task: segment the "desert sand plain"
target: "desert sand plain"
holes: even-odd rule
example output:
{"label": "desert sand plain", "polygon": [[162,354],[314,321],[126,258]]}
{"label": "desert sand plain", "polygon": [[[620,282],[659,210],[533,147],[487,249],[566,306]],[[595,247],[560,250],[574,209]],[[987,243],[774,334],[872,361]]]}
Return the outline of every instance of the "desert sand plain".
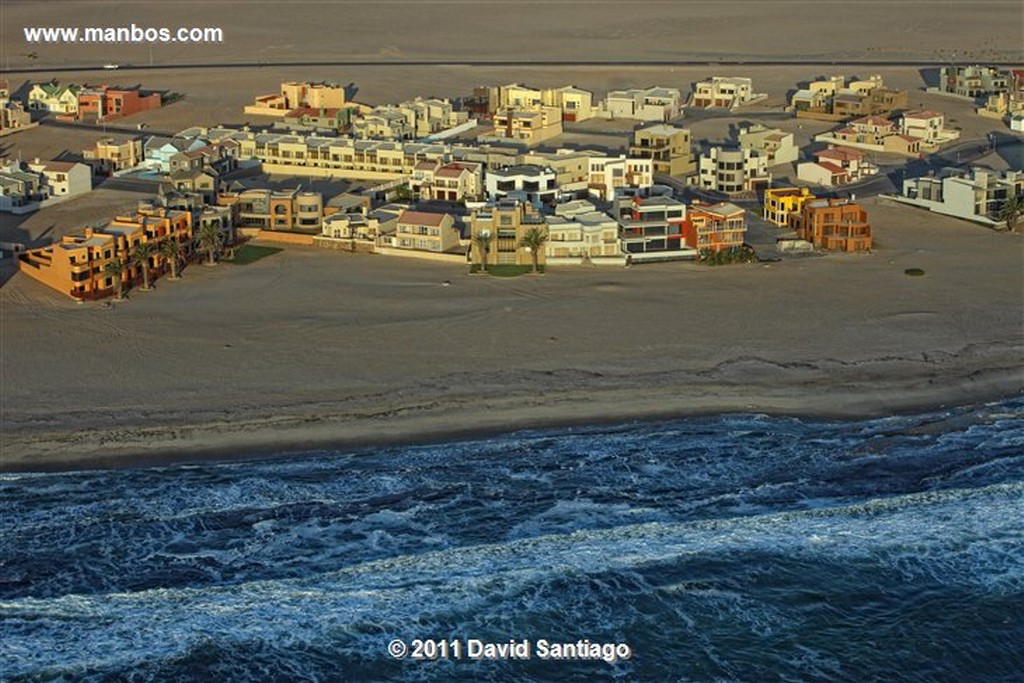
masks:
{"label": "desert sand plain", "polygon": [[[726,411],[853,417],[985,401],[1020,392],[1024,382],[1024,283],[1021,237],[869,199],[877,246],[870,255],[832,255],[724,268],[675,263],[624,269],[568,268],[510,279],[469,276],[465,267],[292,248],[248,266],[190,267],[180,282],[163,282],[121,304],[76,304],[16,274],[0,288],[3,470],[132,464],[218,455],[239,457],[307,448],[446,438],[485,431]],[[912,68],[844,68],[843,59],[940,59],[954,51],[989,59],[1020,57],[1020,3],[661,3],[530,3],[374,3],[293,3],[257,3],[258,14],[242,3],[3,3],[5,66],[148,61],[145,48],[36,48],[37,58],[21,56],[20,25],[194,24],[233,25],[228,45],[190,52],[154,49],[155,61],[179,62],[335,59],[620,59],[804,57],[837,66],[729,68],[730,75],[750,75],[776,108],[795,83],[823,73],[880,73],[924,104],[947,111],[970,140],[999,126],[974,116],[965,105],[920,92],[922,76]],[[330,79],[358,86],[358,99],[374,104],[421,95],[457,96],[477,84],[517,81],[538,85],[575,84],[595,90],[657,84],[681,87],[720,70],[710,67],[397,67],[186,69],[122,72],[116,80],[186,93],[185,101],[138,118],[156,130],[243,120],[241,105],[285,79]],[[142,195],[101,189],[87,199],[0,224],[5,239],[46,240],[131,204]],[[49,156],[88,145],[97,133],[39,128],[4,139],[5,154]],[[302,37],[309,26],[336,27],[317,42]],[[725,133],[702,121],[695,136],[724,137]],[[112,75],[98,71],[64,76],[92,82]],[[1021,167],[1020,159],[992,156],[993,165]],[[905,268],[923,268],[925,277],[906,277]],[[803,17],[794,29],[785,13]]]}

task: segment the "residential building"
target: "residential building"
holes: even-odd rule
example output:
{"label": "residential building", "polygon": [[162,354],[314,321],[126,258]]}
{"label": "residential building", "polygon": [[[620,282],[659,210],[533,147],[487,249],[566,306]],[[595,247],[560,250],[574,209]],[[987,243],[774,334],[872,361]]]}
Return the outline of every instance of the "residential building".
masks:
{"label": "residential building", "polygon": [[1009,76],[1006,72],[996,67],[977,65],[966,65],[964,66],[948,66],[940,68],[939,81],[939,91],[945,93],[981,101],[992,95],[1007,91],[1009,84]]}
{"label": "residential building", "polygon": [[774,188],[766,189],[764,193],[763,216],[765,220],[782,227],[788,226],[790,214],[800,212],[805,202],[816,198],[807,187],[789,187],[787,188]]}
{"label": "residential building", "polygon": [[0,211],[13,211],[21,213],[34,209],[28,207],[34,202],[42,201],[47,198],[47,194],[42,175],[23,169],[21,163],[16,161],[9,161],[0,166]]}
{"label": "residential building", "polygon": [[864,80],[848,80],[843,76],[833,76],[826,79],[810,82],[807,88],[797,90],[791,98],[789,110],[799,117],[831,121],[840,121],[858,117],[890,113],[907,107],[908,97],[907,92],[887,89],[881,76],[876,75]]}
{"label": "residential building", "polygon": [[837,130],[815,136],[815,140],[841,146],[852,147],[871,151],[896,153],[908,156],[920,156],[922,139],[901,132],[897,123],[883,116],[867,116],[851,121],[845,126]]}
{"label": "residential building", "polygon": [[793,163],[797,160],[799,151],[795,143],[793,134],[774,128],[768,128],[760,124],[755,124],[739,128],[738,140],[740,147],[754,150],[767,157],[767,166],[771,167],[783,164]]}
{"label": "residential building", "polygon": [[93,148],[83,150],[83,157],[97,175],[108,175],[140,165],[144,159],[143,143],[141,139],[133,138],[119,140],[112,137],[106,137],[96,142]]}
{"label": "residential building", "polygon": [[342,109],[348,104],[344,87],[334,83],[322,82],[282,82],[279,94],[262,95],[255,98],[254,104],[245,107],[244,112],[248,114],[282,117],[297,109],[305,108],[316,109]]}
{"label": "residential building", "polygon": [[321,235],[326,238],[355,240],[371,246],[376,243],[379,233],[379,221],[362,213],[337,212],[325,217],[322,224]]}
{"label": "residential building", "polygon": [[799,238],[811,243],[815,247],[833,251],[853,252],[870,250],[872,245],[872,234],[866,211],[858,204],[846,199],[813,199],[804,203],[799,213],[794,212],[789,215],[789,227],[797,232]]}
{"label": "residential building", "polygon": [[746,229],[745,210],[734,204],[725,202],[708,205],[703,203],[695,202],[688,207],[686,224],[684,224],[683,235],[686,245],[700,253],[725,251],[729,249],[742,247],[745,241]]}
{"label": "residential building", "polygon": [[908,179],[903,181],[902,196],[892,197],[900,202],[917,206],[939,213],[995,227],[1003,225],[998,216],[1002,205],[1013,196],[1024,197],[1024,171],[1006,171],[1001,173],[975,168],[966,171],[951,168],[943,170],[940,174]]}
{"label": "residential building", "polygon": [[546,89],[542,91],[542,101],[544,105],[558,107],[562,113],[562,120],[569,122],[581,122],[594,117],[596,113],[596,108],[593,101],[593,93],[571,85],[560,88]]}
{"label": "residential building", "polygon": [[689,105],[696,108],[718,108],[733,109],[737,107],[766,97],[766,95],[753,93],[752,79],[747,78],[714,76],[709,79],[694,84],[694,89]]}
{"label": "residential building", "polygon": [[[141,205],[137,213],[118,216],[108,225],[98,229],[86,228],[82,233],[62,237],[60,242],[42,248],[30,250],[19,255],[19,270],[34,279],[64,294],[80,300],[106,297],[115,294],[116,284],[105,271],[105,266],[112,261],[121,261],[124,266],[122,276],[124,284],[141,280],[141,265],[130,258],[131,250],[142,242],[160,242],[170,239],[180,241],[187,255],[192,249],[193,222],[192,212],[171,210],[151,205]],[[159,272],[167,267],[164,256],[157,251],[151,255],[148,265],[151,271]]]}
{"label": "residential building", "polygon": [[[543,216],[531,205],[521,201],[503,199],[472,210],[470,218],[470,232],[472,238],[482,236],[490,241],[486,256],[486,264],[533,265],[533,255],[529,248],[521,246],[522,240],[531,229],[540,229],[546,233],[547,225]],[[479,243],[473,238],[471,245],[471,263],[482,263],[482,256]],[[546,248],[538,256],[538,265],[546,264]]]}
{"label": "residential building", "polygon": [[347,131],[351,129],[353,116],[356,110],[349,108],[325,108],[299,107],[284,114],[283,118],[284,124],[337,131]]}
{"label": "residential building", "polygon": [[298,189],[286,190],[274,190],[259,188],[246,189],[222,191],[216,198],[217,205],[222,206],[238,205],[238,227],[282,231],[296,230],[305,232],[322,229],[323,209],[322,194],[314,192],[305,192]]}
{"label": "residential building", "polygon": [[92,174],[90,169],[86,164],[74,162],[52,161],[41,162],[37,157],[33,162],[27,164],[30,171],[41,175],[48,197],[72,196],[92,191]]}
{"label": "residential building", "polygon": [[978,114],[989,118],[1010,119],[1018,115],[1024,115],[1024,69],[1013,69],[1008,72],[1008,88],[1005,92],[999,91],[989,94],[984,105],[976,110]]}
{"label": "residential building", "polygon": [[1009,126],[1012,131],[1017,132],[1024,132],[1024,113],[1023,113],[1013,115],[1010,119]]}
{"label": "residential building", "polygon": [[29,111],[39,111],[57,114],[74,115],[78,113],[78,96],[81,86],[75,85],[62,85],[55,81],[48,83],[41,83],[33,84],[27,96],[28,107]]}
{"label": "residential building", "polygon": [[480,199],[483,195],[483,172],[480,164],[469,162],[453,162],[444,164],[438,159],[429,161],[421,161],[415,168],[410,183],[410,188],[419,193],[420,198],[429,201],[446,201],[455,202]]}
{"label": "residential building", "polygon": [[554,203],[560,198],[560,191],[556,182],[556,175],[553,168],[524,164],[508,167],[488,170],[485,177],[485,185],[488,198],[494,200],[511,197],[525,201],[535,206]]}
{"label": "residential building", "polygon": [[475,88],[473,96],[462,99],[462,110],[471,116],[482,118],[490,118],[501,109],[538,110],[544,107],[553,107],[559,109],[563,121],[583,121],[593,117],[596,113],[592,93],[571,85],[558,88],[537,89],[517,83],[501,86],[483,86]]}
{"label": "residential building", "polygon": [[0,135],[5,135],[32,126],[31,114],[25,110],[21,102],[16,100],[11,100],[8,81],[0,79]]}
{"label": "residential building", "polygon": [[683,176],[692,174],[696,171],[689,129],[663,124],[657,124],[633,130],[628,151],[630,157],[652,159],[654,173],[675,176]]}
{"label": "residential building", "polygon": [[129,89],[103,85],[84,87],[78,91],[78,107],[76,117],[80,120],[98,121],[116,119],[132,115],[161,106],[161,94],[154,92],[144,92],[137,88]]}
{"label": "residential building", "polygon": [[609,92],[599,107],[598,114],[607,119],[630,119],[634,120],[667,122],[679,116],[682,102],[682,95],[677,88],[652,87],[645,89],[633,89]]}
{"label": "residential building", "polygon": [[554,215],[546,216],[548,239],[546,246],[546,260],[549,265],[589,263],[600,265],[621,265],[626,262],[619,238],[619,224],[612,216],[596,210],[593,204],[585,200],[574,200],[555,206]]}
{"label": "residential building", "polygon": [[144,155],[144,164],[150,169],[163,173],[171,173],[171,159],[180,154],[200,149],[207,146],[207,142],[200,138],[192,138],[153,136],[148,136],[142,144]]}
{"label": "residential building", "polygon": [[[604,156],[601,152],[586,150],[559,149],[554,152],[540,152],[532,151],[519,154],[516,158],[519,164],[543,166],[555,172],[555,186],[563,193],[585,194],[588,192],[590,165],[590,158]],[[509,162],[504,162],[499,168]]]}
{"label": "residential building", "polygon": [[400,249],[406,249],[444,253],[457,252],[460,245],[460,232],[455,226],[455,218],[449,214],[406,210],[400,214],[397,222],[395,246]]}
{"label": "residential building", "polygon": [[960,135],[959,131],[946,128],[944,114],[927,110],[915,110],[903,113],[900,119],[900,133],[921,140],[922,146],[928,148],[933,149],[944,143],[958,139]]}
{"label": "residential building", "polygon": [[651,159],[628,158],[623,155],[616,157],[590,157],[588,174],[589,180],[588,185],[590,194],[609,202],[623,194],[623,190],[629,188],[635,190],[649,188],[653,183],[653,163]]}
{"label": "residential building", "polygon": [[872,175],[878,172],[878,168],[865,159],[865,153],[859,150],[847,147],[831,147],[814,153],[816,162],[804,162],[797,165],[797,176],[800,180],[824,186],[835,186],[856,182],[867,176]]}
{"label": "residential building", "polygon": [[730,149],[712,145],[700,158],[697,182],[702,189],[730,194],[753,192],[768,186],[771,181],[771,175],[768,170],[768,156],[759,152],[748,148]]}
{"label": "residential building", "polygon": [[697,252],[685,244],[684,233],[687,228],[687,206],[673,197],[657,196],[638,196],[617,199],[614,204],[615,215],[620,225],[619,235],[623,249],[629,256],[630,262],[694,258]]}
{"label": "residential building", "polygon": [[520,142],[528,146],[534,146],[562,134],[562,122],[561,111],[554,107],[543,106],[538,109],[521,109],[513,107],[504,108],[495,112],[493,119],[494,130],[492,137],[501,140],[507,140]]}

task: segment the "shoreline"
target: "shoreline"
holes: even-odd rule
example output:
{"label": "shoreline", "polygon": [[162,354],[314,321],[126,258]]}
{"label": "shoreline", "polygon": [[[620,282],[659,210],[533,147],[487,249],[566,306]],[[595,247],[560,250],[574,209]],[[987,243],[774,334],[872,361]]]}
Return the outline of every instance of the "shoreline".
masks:
{"label": "shoreline", "polygon": [[[651,387],[636,386],[594,390],[583,387],[534,395],[531,404],[515,405],[527,398],[521,392],[491,400],[465,394],[449,403],[418,396],[410,402],[349,406],[348,412],[323,413],[323,405],[294,405],[286,412],[251,414],[235,420],[205,420],[195,413],[189,422],[151,426],[133,422],[97,429],[97,423],[64,430],[7,429],[0,473],[75,471],[227,463],[300,457],[312,451],[359,451],[400,446],[416,446],[487,438],[535,430],[565,431],[575,428],[596,428],[732,414],[762,414],[803,419],[853,421],[963,409],[1024,396],[1020,380],[1020,350],[1011,350],[1002,367],[979,367],[972,362],[942,373],[909,373],[898,382],[876,384],[869,380],[818,384],[796,376],[772,386],[698,384]],[[904,361],[882,361],[895,366],[906,366]],[[60,452],[75,452],[71,458],[54,455]],[[451,427],[459,419],[462,426]]]}

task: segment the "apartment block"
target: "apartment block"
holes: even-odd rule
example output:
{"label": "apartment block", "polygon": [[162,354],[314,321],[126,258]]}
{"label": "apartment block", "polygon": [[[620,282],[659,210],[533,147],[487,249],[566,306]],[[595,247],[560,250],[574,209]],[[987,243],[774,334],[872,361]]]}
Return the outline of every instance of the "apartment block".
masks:
{"label": "apartment block", "polygon": [[779,129],[768,128],[760,124],[755,124],[739,128],[738,142],[741,148],[751,149],[766,157],[768,167],[792,163],[797,160],[799,152],[794,140],[794,135]]}
{"label": "apartment block", "polygon": [[763,214],[764,219],[778,226],[785,227],[789,225],[789,214],[800,212],[804,203],[816,198],[807,187],[791,187],[787,188],[774,188],[766,189],[764,193]]}
{"label": "apartment block", "polygon": [[683,97],[678,89],[659,87],[658,86],[645,89],[633,89],[618,91],[610,91],[599,106],[598,115],[607,119],[626,119],[657,122],[667,122],[679,116]]}
{"label": "apartment block", "polygon": [[814,199],[804,203],[800,212],[789,214],[789,227],[797,232],[799,238],[811,243],[814,247],[832,251],[856,252],[870,250],[872,245],[872,234],[866,211],[860,205],[845,199]]}
{"label": "apartment block", "polygon": [[768,170],[768,156],[748,148],[730,149],[712,145],[700,158],[697,182],[702,189],[731,194],[753,192],[768,187],[771,181],[771,174]]}
{"label": "apartment block", "polygon": [[688,208],[688,219],[684,226],[683,234],[686,245],[700,253],[725,251],[729,249],[742,247],[745,243],[746,227],[745,210],[734,204],[725,202],[713,204],[694,202]]}
{"label": "apartment block", "polygon": [[630,194],[636,194],[637,190],[645,189],[653,186],[653,162],[649,159],[628,158],[623,155],[618,157],[591,157],[589,164],[589,177],[588,188],[591,195],[609,202],[624,194],[624,190],[634,190]]}
{"label": "apartment block", "polygon": [[696,169],[689,129],[664,124],[658,124],[635,130],[632,134],[628,151],[630,157],[652,159],[654,173],[675,176],[683,176],[693,174]]}
{"label": "apartment block", "polygon": [[719,108],[732,109],[745,104],[765,98],[766,95],[753,93],[752,79],[737,77],[724,77],[714,76],[706,80],[694,84],[694,89],[689,105],[696,108]]}
{"label": "apartment block", "polygon": [[624,265],[625,257],[619,238],[619,224],[613,217],[597,210],[593,204],[585,200],[576,200],[555,206],[554,215],[546,216],[548,239],[546,246],[547,264],[572,264],[591,263],[597,265]]}
{"label": "apartment block", "polygon": [[[143,242],[160,242],[170,239],[179,241],[187,253],[192,249],[192,212],[176,211],[150,205],[140,207],[136,213],[116,217],[109,225],[98,229],[86,228],[82,233],[62,237],[60,242],[42,248],[30,250],[19,255],[19,271],[59,292],[80,300],[100,298],[114,295],[117,283],[104,271],[106,264],[116,260],[124,265],[122,277],[124,283],[129,284],[141,279],[141,266],[130,258],[132,248]],[[150,257],[149,268],[157,273],[166,267],[165,259],[158,251]]]}
{"label": "apartment block", "polygon": [[1002,205],[1013,196],[1024,197],[1024,172],[1018,171],[997,172],[974,168],[967,171],[956,169],[946,169],[939,174],[903,180],[902,196],[892,197],[898,201],[930,210],[935,212],[994,227],[1003,225],[998,216]]}
{"label": "apartment block", "polygon": [[[470,217],[470,231],[473,238],[482,237],[490,241],[486,256],[486,264],[533,265],[533,256],[527,248],[520,246],[522,240],[531,229],[537,228],[546,232],[547,224],[543,215],[526,202],[504,199],[473,210]],[[482,263],[481,247],[474,238],[471,244],[471,262]],[[538,262],[541,266],[546,263],[546,250],[542,250],[538,257]]]}

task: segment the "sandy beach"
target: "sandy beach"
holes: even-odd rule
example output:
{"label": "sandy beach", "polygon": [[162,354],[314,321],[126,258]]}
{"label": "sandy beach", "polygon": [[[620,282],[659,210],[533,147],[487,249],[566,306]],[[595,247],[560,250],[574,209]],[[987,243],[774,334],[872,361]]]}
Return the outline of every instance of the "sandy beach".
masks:
{"label": "sandy beach", "polygon": [[[874,415],[990,400],[1021,391],[1024,312],[1021,238],[911,209],[869,204],[878,247],[871,255],[835,255],[717,269],[690,264],[666,264],[625,269],[569,268],[509,279],[468,275],[463,267],[294,247],[248,266],[190,267],[181,282],[160,281],[152,292],[135,292],[126,303],[78,305],[27,278],[16,276],[0,290],[3,318],[3,470],[40,469],[182,461],[214,453],[239,457],[309,448],[427,440],[483,432],[723,411],[760,412],[847,417]],[[924,278],[904,275],[911,266],[926,270]]]}
{"label": "sandy beach", "polygon": [[[1021,238],[927,213],[868,201],[876,248],[871,255],[832,255],[717,269],[677,263],[620,269],[568,268],[511,279],[470,276],[464,267],[293,247],[249,266],[190,267],[180,282],[163,281],[119,304],[75,304],[5,266],[0,299],[2,397],[1,470],[133,465],[219,455],[241,457],[311,448],[419,441],[517,429],[729,411],[858,417],[985,401],[1019,393],[1024,385],[1024,284]],[[843,60],[1019,59],[1021,6],[1015,2],[950,3],[940,11],[925,12],[930,3],[637,2],[625,13],[617,3],[378,3],[259,3],[259,12],[239,13],[240,3],[3,2],[3,68],[53,68],[52,72],[10,76],[12,90],[48,78],[126,84],[186,94],[184,101],[129,119],[157,131],[246,120],[241,110],[256,94],[275,91],[282,79],[329,80],[356,85],[358,100],[374,104],[423,95],[457,97],[479,84],[518,81],[537,86],[576,84],[602,96],[609,89],[659,84],[689,90],[691,82],[712,75],[748,75],[769,98],[759,109],[778,108],[798,82],[829,73],[882,74],[891,86],[910,89],[912,105],[941,109],[969,141],[1005,125],[975,116],[968,104],[924,93],[922,74],[914,68],[845,68]],[[133,22],[146,25],[224,25],[225,45],[154,47],[153,64],[334,59],[395,60],[395,66],[170,70],[60,74],[61,66],[88,63],[147,64],[148,46],[26,46],[21,27],[119,25]],[[0,218],[2,239],[38,244],[110,216],[144,195],[101,188],[87,197],[28,216]],[[402,60],[516,59],[709,59],[708,67],[402,67]],[[91,145],[101,133],[40,127],[4,139],[5,155],[50,158]],[[820,66],[715,68],[714,60],[790,58],[796,55]],[[694,139],[719,139],[745,115],[693,123]],[[567,133],[565,143],[583,145],[614,139],[596,122]],[[309,39],[309,13],[345,34],[344,42]],[[786,120],[801,145],[829,126]],[[1024,160],[993,157],[996,167],[1021,166]],[[924,268],[925,277],[906,277],[906,268]],[[707,41],[710,25],[724,29]]]}

